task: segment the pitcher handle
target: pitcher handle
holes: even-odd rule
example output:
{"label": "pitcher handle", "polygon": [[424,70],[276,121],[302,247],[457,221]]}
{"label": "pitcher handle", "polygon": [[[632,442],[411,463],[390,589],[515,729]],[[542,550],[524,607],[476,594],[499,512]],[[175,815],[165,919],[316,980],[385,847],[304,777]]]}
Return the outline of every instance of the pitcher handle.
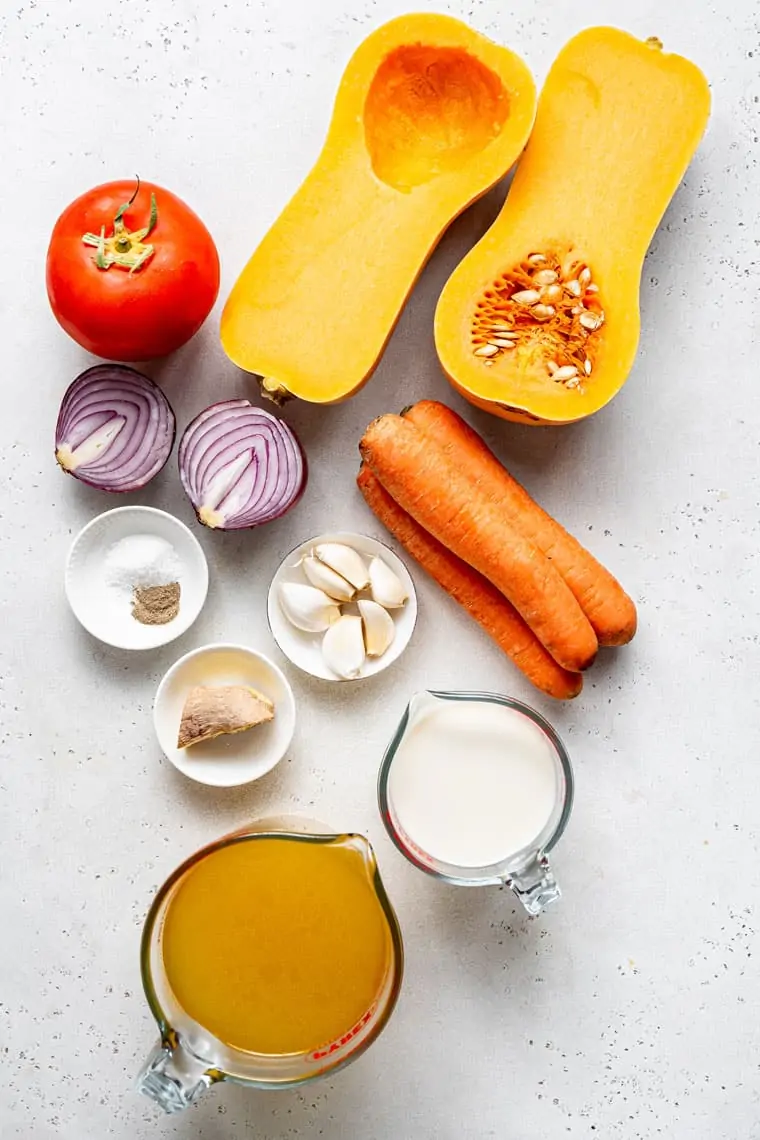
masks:
{"label": "pitcher handle", "polygon": [[154,1101],[168,1114],[178,1113],[192,1104],[213,1084],[223,1079],[221,1074],[214,1070],[207,1069],[204,1063],[191,1055],[177,1043],[163,1039],[155,1046],[137,1079],[138,1091]]}
{"label": "pitcher handle", "polygon": [[542,913],[545,908],[559,900],[561,891],[551,870],[548,858],[544,853],[539,853],[530,863],[519,871],[506,876],[504,882],[514,893],[530,917],[535,917]]}

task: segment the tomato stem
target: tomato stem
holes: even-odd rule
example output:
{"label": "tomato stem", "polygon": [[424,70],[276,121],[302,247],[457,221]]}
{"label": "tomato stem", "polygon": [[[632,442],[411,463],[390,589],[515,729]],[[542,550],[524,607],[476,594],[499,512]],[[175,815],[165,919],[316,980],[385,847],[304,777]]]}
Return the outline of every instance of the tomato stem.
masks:
{"label": "tomato stem", "polygon": [[84,244],[97,250],[94,260],[98,269],[106,271],[113,265],[128,270],[131,275],[144,266],[155,253],[155,246],[145,240],[156,226],[158,219],[158,208],[155,194],[151,193],[151,207],[147,226],[131,232],[124,223],[124,214],[134,204],[140,188],[140,181],[138,176],[136,188],[131,198],[118,209],[114,217],[113,226],[113,234],[107,238],[105,234],[105,226],[102,226],[99,234],[89,232],[83,235],[82,240]]}
{"label": "tomato stem", "polygon": [[122,220],[126,210],[130,208],[135,201],[139,192],[141,183],[140,180],[139,175],[136,175],[136,187],[130,199],[119,208],[114,219],[114,225]]}

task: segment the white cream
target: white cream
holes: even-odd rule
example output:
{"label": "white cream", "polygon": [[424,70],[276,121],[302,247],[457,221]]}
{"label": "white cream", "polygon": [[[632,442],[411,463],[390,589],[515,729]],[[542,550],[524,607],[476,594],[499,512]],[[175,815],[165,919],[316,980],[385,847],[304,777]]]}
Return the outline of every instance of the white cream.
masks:
{"label": "white cream", "polygon": [[561,784],[560,764],[550,740],[530,718],[509,707],[483,701],[458,701],[424,698],[421,707],[413,716],[391,765],[388,788],[392,811],[404,833],[416,846],[435,859],[463,868],[483,867],[503,862],[540,839],[557,806]]}

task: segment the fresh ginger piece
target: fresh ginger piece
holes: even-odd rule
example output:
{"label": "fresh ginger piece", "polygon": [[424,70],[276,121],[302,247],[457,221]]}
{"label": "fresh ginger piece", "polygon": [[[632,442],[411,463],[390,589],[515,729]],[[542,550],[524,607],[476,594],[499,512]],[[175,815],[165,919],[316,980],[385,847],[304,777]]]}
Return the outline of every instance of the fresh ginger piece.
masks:
{"label": "fresh ginger piece", "polygon": [[273,720],[275,713],[273,702],[255,689],[238,685],[225,686],[196,686],[190,692],[184,704],[178,735],[177,747],[181,749],[227,734],[239,733]]}

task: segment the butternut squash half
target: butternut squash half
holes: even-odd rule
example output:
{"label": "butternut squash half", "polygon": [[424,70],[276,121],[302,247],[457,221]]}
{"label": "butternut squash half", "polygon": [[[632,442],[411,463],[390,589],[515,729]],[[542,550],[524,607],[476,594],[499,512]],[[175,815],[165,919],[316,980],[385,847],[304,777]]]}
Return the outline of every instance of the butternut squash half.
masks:
{"label": "butternut squash half", "polygon": [[421,14],[400,17],[379,28],[358,47],[342,78],[324,148],[310,174],[259,245],[235,285],[223,311],[221,329],[222,346],[236,364],[263,377],[263,391],[277,399],[293,395],[316,403],[334,403],[352,395],[371,375],[423,265],[452,219],[496,183],[514,163],[527,141],[535,114],[536,92],[526,65],[514,53],[487,40],[456,19],[441,15]]}
{"label": "butternut squash half", "polygon": [[695,65],[680,56],[665,54],[658,40],[641,41],[614,28],[589,28],[565,45],[552,67],[540,97],[535,126],[500,216],[452,274],[440,297],[435,318],[435,339],[440,361],[451,382],[473,403],[505,418],[530,423],[561,424],[580,420],[603,407],[622,388],[634,361],[640,332],[639,291],[643,260],[655,230],[698,145],[709,117],[710,97],[706,79]]}

